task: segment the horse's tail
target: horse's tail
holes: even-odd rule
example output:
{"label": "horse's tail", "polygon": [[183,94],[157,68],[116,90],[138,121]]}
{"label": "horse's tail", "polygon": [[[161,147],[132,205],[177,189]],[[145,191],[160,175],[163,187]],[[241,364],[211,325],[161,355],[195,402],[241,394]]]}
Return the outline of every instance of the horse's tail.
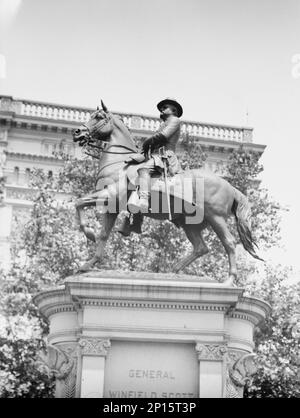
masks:
{"label": "horse's tail", "polygon": [[245,250],[249,252],[254,258],[264,261],[257,255],[254,247],[258,248],[256,243],[252,236],[251,229],[251,207],[249,202],[245,195],[236,189],[234,189],[235,198],[231,210],[235,217],[236,221],[237,228],[239,236]]}

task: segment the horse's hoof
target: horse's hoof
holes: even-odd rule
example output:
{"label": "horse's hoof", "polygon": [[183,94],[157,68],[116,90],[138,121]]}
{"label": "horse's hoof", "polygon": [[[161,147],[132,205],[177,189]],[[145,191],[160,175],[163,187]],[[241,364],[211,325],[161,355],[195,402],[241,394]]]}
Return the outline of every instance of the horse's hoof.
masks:
{"label": "horse's hoof", "polygon": [[82,273],[87,272],[91,270],[91,266],[86,263],[87,264],[82,265],[84,266],[79,267],[78,272],[78,273]]}
{"label": "horse's hoof", "polygon": [[82,273],[85,272],[93,270],[96,263],[100,261],[101,260],[96,257],[93,257],[92,259],[88,261],[80,267],[79,266],[78,272]]}
{"label": "horse's hoof", "polygon": [[222,281],[222,285],[228,286],[231,287],[236,287],[234,283],[235,277],[233,276],[229,276],[228,279],[226,279],[223,283]]}
{"label": "horse's hoof", "polygon": [[181,267],[180,266],[176,266],[176,265],[172,268],[172,272],[176,274],[177,274],[181,271]]}

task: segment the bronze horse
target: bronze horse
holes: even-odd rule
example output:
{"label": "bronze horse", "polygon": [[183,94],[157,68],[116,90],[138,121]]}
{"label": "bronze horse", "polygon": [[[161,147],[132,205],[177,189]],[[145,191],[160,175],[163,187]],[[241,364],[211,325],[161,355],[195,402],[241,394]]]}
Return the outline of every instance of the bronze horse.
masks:
{"label": "bronze horse", "polygon": [[[127,188],[126,182],[120,182],[120,176],[126,177],[127,161],[130,155],[137,154],[138,150],[128,129],[119,117],[110,113],[102,101],[102,108],[93,113],[90,119],[86,124],[79,127],[73,134],[73,140],[82,144],[89,143],[90,145],[102,150],[100,160],[100,169],[97,180],[95,192],[78,200],[75,204],[80,227],[88,239],[96,242],[96,249],[94,257],[81,266],[80,271],[87,271],[103,259],[105,247],[111,231],[120,212],[116,206],[116,210],[104,213],[104,219],[101,232],[97,238],[93,231],[87,227],[83,211],[85,207],[101,205],[113,198],[118,199],[122,196],[127,200],[130,194]],[[235,249],[236,245],[235,240],[226,223],[226,219],[231,215],[235,216],[238,233],[243,246],[253,257],[260,259],[255,252],[254,245],[256,245],[252,237],[250,220],[251,216],[250,204],[245,196],[221,177],[201,169],[192,170],[194,178],[201,177],[204,181],[203,219],[197,224],[189,224],[185,222],[187,214],[181,213],[174,220],[177,225],[183,228],[193,247],[193,252],[175,264],[173,270],[177,273],[198,258],[209,252],[202,236],[202,231],[210,225],[221,241],[228,256],[229,264],[229,277],[224,283],[232,286],[237,273]],[[165,220],[169,217],[168,213],[154,213],[149,212],[144,215],[161,220]]]}

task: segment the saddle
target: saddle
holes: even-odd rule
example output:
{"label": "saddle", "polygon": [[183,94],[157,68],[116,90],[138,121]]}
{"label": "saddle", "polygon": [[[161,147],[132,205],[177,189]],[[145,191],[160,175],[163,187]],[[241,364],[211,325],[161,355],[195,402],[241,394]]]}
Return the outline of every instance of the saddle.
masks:
{"label": "saddle", "polygon": [[[191,214],[195,212],[196,208],[203,210],[204,195],[204,182],[203,178],[196,179],[193,170],[189,170],[176,174],[172,177],[168,177],[166,182],[162,174],[158,171],[153,175],[151,175],[151,199],[158,202],[160,198],[166,202],[167,197],[166,184],[167,182],[168,194],[173,201],[174,206],[180,208],[183,204],[186,211]],[[131,189],[136,189],[139,185],[139,177],[138,172],[139,168],[139,164],[130,165],[125,169],[129,184]],[[167,207],[165,203],[162,207]],[[202,182],[203,184],[198,184]]]}

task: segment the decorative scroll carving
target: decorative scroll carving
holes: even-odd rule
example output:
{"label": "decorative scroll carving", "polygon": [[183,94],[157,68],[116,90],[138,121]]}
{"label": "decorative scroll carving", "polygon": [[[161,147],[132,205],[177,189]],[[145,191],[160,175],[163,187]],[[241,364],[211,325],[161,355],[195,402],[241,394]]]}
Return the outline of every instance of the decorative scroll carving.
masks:
{"label": "decorative scroll carving", "polygon": [[257,369],[255,362],[254,363],[255,354],[251,353],[246,353],[235,351],[230,351],[227,358],[226,388],[226,398],[243,398],[244,387],[247,382],[251,381],[251,377],[256,373]]}
{"label": "decorative scroll carving", "polygon": [[198,357],[199,360],[207,360],[205,361],[214,360],[222,360],[224,355],[227,351],[227,347],[223,344],[213,344],[197,343],[196,346],[196,350]]}
{"label": "decorative scroll carving", "polygon": [[111,344],[109,340],[102,340],[91,338],[84,338],[79,341],[79,346],[80,344],[82,354],[85,355],[104,356],[105,358],[108,352],[108,351],[111,346]]}
{"label": "decorative scroll carving", "polygon": [[54,374],[56,382],[55,398],[74,398],[76,389],[77,360],[78,357],[77,352],[77,346],[74,344],[71,345],[67,344],[53,345],[49,344],[47,347],[47,356],[40,356],[38,363],[46,368],[49,375]]}

